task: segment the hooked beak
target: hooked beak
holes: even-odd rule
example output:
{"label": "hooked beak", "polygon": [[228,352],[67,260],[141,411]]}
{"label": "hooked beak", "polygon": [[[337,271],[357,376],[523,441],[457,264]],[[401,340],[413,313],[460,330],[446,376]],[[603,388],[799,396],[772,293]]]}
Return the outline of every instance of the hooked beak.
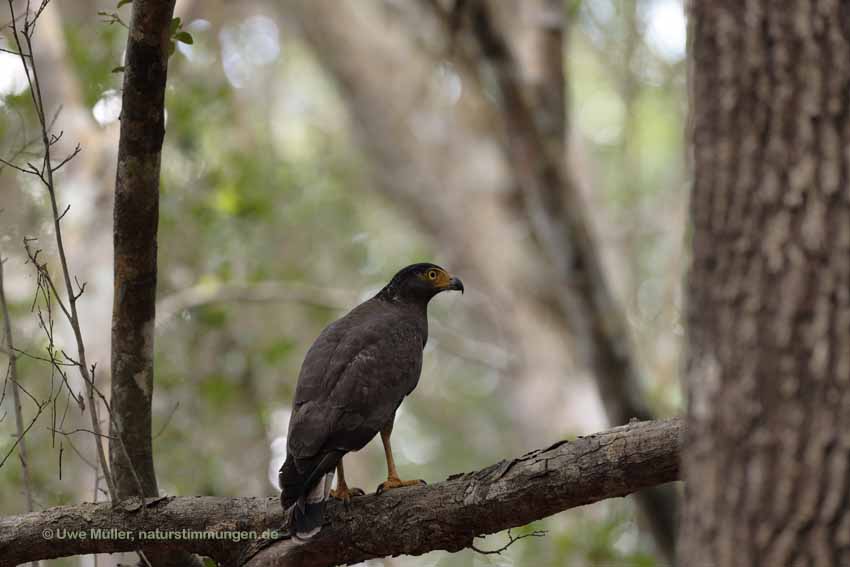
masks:
{"label": "hooked beak", "polygon": [[460,291],[463,295],[464,289],[464,285],[460,278],[456,277],[452,277],[449,282],[448,286],[445,288],[448,290],[455,290]]}

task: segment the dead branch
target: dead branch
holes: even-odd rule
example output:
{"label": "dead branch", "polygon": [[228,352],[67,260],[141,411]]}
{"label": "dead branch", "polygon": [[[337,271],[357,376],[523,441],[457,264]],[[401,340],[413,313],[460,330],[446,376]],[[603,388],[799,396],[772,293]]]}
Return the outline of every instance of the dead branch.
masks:
{"label": "dead branch", "polygon": [[[328,507],[327,524],[317,536],[303,544],[289,539],[284,528],[285,519],[277,498],[165,497],[127,500],[117,505],[85,503],[0,519],[0,566],[11,565],[27,561],[91,553],[109,553],[133,550],[142,534],[151,536],[145,545],[166,552],[180,550],[207,555],[226,565],[315,567],[357,562],[373,558],[402,554],[417,555],[439,549],[457,551],[471,546],[476,537],[523,525],[570,508],[585,505],[679,479],[679,458],[684,432],[682,420],[678,419],[635,423],[551,446],[468,473],[453,475],[443,482],[355,498],[350,507],[334,502]],[[260,539],[265,530],[277,531],[278,542]],[[190,534],[178,539],[175,534]]]}
{"label": "dead branch", "polygon": [[474,545],[470,545],[470,548],[476,552],[483,555],[500,555],[515,543],[525,538],[532,537],[543,537],[547,534],[547,530],[537,530],[518,536],[513,536],[510,527],[507,532],[508,538],[508,542],[501,547],[493,550],[484,550],[480,549]]}

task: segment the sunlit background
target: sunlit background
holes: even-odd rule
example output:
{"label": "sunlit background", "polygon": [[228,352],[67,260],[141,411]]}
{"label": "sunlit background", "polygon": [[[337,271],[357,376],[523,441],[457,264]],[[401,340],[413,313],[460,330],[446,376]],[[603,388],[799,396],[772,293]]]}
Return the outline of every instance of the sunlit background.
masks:
{"label": "sunlit background", "polygon": [[[361,79],[386,97],[386,119],[400,138],[366,143],[357,130],[358,101],[333,66],[341,53],[301,39],[298,12],[285,2],[178,0],[176,10],[195,43],[180,44],[170,63],[161,190],[154,446],[158,481],[164,493],[178,495],[275,495],[296,376],[306,349],[326,324],[378,290],[397,269],[414,261],[435,260],[465,279],[466,295],[440,295],[431,305],[432,328],[420,385],[399,411],[393,439],[402,476],[434,481],[607,426],[594,386],[570,349],[564,328],[538,296],[543,261],[529,253],[529,228],[517,219],[511,180],[486,100],[491,95],[451,62],[432,25],[412,26],[421,18],[414,1],[378,0],[356,3],[364,44],[351,45],[351,58],[382,45],[384,57],[358,59]],[[566,4],[571,26],[565,51],[570,102],[571,159],[602,247],[607,274],[625,310],[653,408],[662,416],[679,412],[680,284],[682,272],[687,178],[684,169],[685,19],[678,0],[571,1]],[[79,142],[84,150],[58,177],[60,203],[72,205],[62,224],[73,274],[89,284],[79,304],[89,358],[98,363],[98,383],[107,391],[112,294],[111,211],[121,105],[121,64],[127,30],[96,14],[115,11],[114,2],[55,2],[44,12],[36,38],[36,58],[50,112],[60,110],[55,129],[64,131],[60,156]],[[369,565],[408,566],[513,565],[661,565],[631,501],[619,499],[559,514],[531,527],[549,530],[547,537],[523,539],[500,557],[469,552],[369,561]],[[33,179],[6,168],[0,171],[0,243],[17,344],[32,354],[42,353],[46,341],[31,310],[36,277],[23,252],[23,237],[38,237],[44,256],[56,260],[45,190]],[[94,499],[93,444],[87,434],[54,435],[48,410],[28,433],[38,508]],[[31,160],[36,129],[23,70],[17,57],[0,51],[0,156]],[[379,442],[345,460],[349,483],[372,492],[386,473]],[[0,515],[25,510],[19,462],[11,457],[0,470]],[[50,372],[43,363],[21,358],[20,379],[37,397],[50,389]],[[0,407],[0,459],[14,441],[13,409],[8,395]],[[89,420],[62,400],[56,411],[66,432]],[[526,25],[534,16],[517,1],[499,5]],[[502,546],[504,533],[476,542],[482,549]],[[60,565],[93,564],[90,557],[51,562]],[[58,342],[69,346],[71,337],[59,321]],[[394,159],[375,159],[385,148],[399,148]],[[36,415],[25,399],[25,422]],[[82,390],[79,378],[71,374],[71,388]],[[389,67],[394,58],[404,57],[405,65]],[[100,566],[121,559],[101,557]],[[129,6],[117,12],[128,20]]]}

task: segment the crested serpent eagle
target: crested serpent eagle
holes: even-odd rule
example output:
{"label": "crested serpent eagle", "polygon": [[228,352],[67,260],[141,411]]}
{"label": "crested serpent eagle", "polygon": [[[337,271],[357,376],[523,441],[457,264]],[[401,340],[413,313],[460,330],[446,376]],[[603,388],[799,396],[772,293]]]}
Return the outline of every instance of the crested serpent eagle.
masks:
{"label": "crested serpent eagle", "polygon": [[[287,457],[279,472],[282,506],[286,509],[292,508],[292,532],[305,539],[320,530],[325,501],[331,496],[348,502],[358,489],[350,489],[345,482],[342,459],[347,452],[359,450],[379,433],[383,442],[388,472],[387,480],[378,487],[378,492],[423,482],[400,480],[394,463],[390,440],[395,414],[402,401],[417,385],[422,367],[423,351],[428,335],[427,305],[434,296],[443,291],[464,289],[461,280],[448,274],[443,268],[427,262],[404,267],[377,294],[325,328],[308,351],[298,376],[287,440]],[[338,475],[337,489],[329,490],[335,470]]]}

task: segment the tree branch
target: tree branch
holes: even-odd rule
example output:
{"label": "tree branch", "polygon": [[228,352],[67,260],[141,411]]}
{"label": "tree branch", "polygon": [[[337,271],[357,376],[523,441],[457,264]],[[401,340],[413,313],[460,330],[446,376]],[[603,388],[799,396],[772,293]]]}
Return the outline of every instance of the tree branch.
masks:
{"label": "tree branch", "polygon": [[525,524],[565,510],[679,479],[679,457],[685,428],[680,418],[660,421],[638,422],[570,441],[566,441],[469,473],[454,475],[444,481],[424,487],[413,487],[354,499],[350,507],[334,502],[328,507],[327,524],[317,536],[306,542],[291,540],[283,531],[279,542],[259,538],[265,530],[281,530],[285,520],[276,498],[166,497],[145,500],[130,499],[114,507],[108,504],[80,504],[0,519],[0,567],[32,560],[83,554],[129,551],[139,546],[140,532],[153,532],[155,543],[145,543],[145,549],[180,550],[207,555],[226,565],[271,566],[326,566],[400,554],[418,555],[434,550],[457,551],[471,546],[474,538]]}

